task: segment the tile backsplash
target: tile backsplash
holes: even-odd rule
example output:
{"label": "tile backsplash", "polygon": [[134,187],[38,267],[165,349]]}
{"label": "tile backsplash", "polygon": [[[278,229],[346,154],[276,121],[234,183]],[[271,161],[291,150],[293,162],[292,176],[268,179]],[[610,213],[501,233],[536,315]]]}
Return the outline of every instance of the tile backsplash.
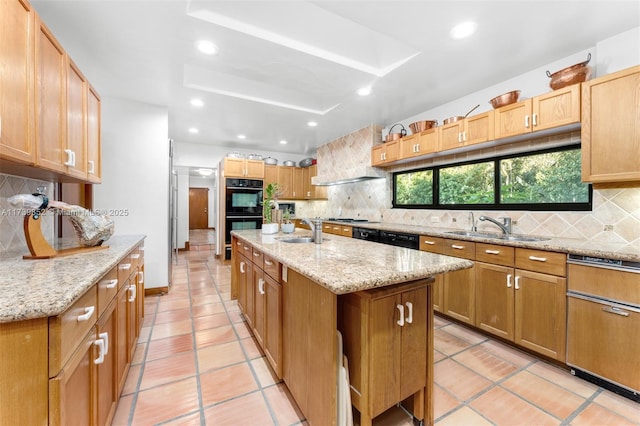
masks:
{"label": "tile backsplash", "polygon": [[[45,192],[50,199],[53,199],[54,190],[52,182],[43,181],[3,174],[0,174],[0,254],[11,252],[23,252],[28,255],[28,248],[25,239],[23,227],[24,216],[20,211],[9,204],[7,200],[11,196],[19,194],[30,194],[36,192],[37,187],[42,186],[46,188]],[[42,217],[42,231],[44,236],[50,241],[54,238],[54,215],[45,213]]]}

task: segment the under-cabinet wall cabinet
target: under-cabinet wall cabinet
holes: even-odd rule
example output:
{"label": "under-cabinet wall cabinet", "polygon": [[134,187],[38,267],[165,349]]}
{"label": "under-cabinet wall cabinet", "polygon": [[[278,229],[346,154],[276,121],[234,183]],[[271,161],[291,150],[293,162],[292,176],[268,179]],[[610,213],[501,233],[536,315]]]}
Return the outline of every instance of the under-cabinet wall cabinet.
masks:
{"label": "under-cabinet wall cabinet", "polygon": [[0,323],[0,373],[2,377],[0,408],[0,423],[14,425],[92,425],[103,426],[111,423],[136,345],[143,319],[144,277],[144,247],[139,245],[89,289],[64,312],[53,317],[4,323]]}

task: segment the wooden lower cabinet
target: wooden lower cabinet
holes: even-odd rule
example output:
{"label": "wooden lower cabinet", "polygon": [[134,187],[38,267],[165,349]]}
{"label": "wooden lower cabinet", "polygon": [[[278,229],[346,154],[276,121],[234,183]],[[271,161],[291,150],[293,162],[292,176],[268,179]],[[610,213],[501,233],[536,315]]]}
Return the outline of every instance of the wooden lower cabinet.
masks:
{"label": "wooden lower cabinet", "polygon": [[273,368],[278,378],[282,378],[282,285],[267,274],[264,287],[265,309],[265,334],[263,342],[263,347],[266,358]]}
{"label": "wooden lower cabinet", "polygon": [[115,313],[116,319],[116,329],[115,342],[116,372],[116,381],[117,393],[120,394],[123,390],[128,372],[130,355],[129,350],[128,337],[128,324],[127,320],[129,311],[128,306],[128,286],[122,285],[116,297],[116,309]]}
{"label": "wooden lower cabinet", "polygon": [[[97,334],[96,339],[102,339],[103,351],[101,364],[96,362],[96,377],[95,381],[97,394],[96,397],[96,424],[101,425],[105,425],[110,424],[114,416],[118,400],[119,393],[117,388],[116,367],[117,355],[117,350],[115,345],[117,333],[117,322],[116,309],[117,301],[114,299],[107,309],[106,313],[99,319],[97,326]],[[101,358],[96,355],[96,359]]]}
{"label": "wooden lower cabinet", "polygon": [[414,394],[414,416],[418,419],[424,419],[424,394],[427,377],[427,318],[429,310],[428,284],[430,280],[421,280],[416,282],[345,295],[341,297],[344,351],[349,363],[349,368],[352,402],[361,414],[360,425],[370,425],[373,418]]}
{"label": "wooden lower cabinet", "polygon": [[260,347],[264,347],[265,325],[265,308],[266,302],[264,286],[265,288],[265,275],[263,270],[254,265],[252,277],[252,289],[248,291],[254,293],[254,307],[253,324],[254,336]]}
{"label": "wooden lower cabinet", "polygon": [[467,324],[473,325],[475,321],[475,266],[471,268],[446,273],[443,277],[443,285],[444,289],[443,296],[443,313]]}
{"label": "wooden lower cabinet", "polygon": [[514,278],[514,268],[480,262],[476,262],[475,266],[476,274],[476,319],[475,323],[478,328],[508,340],[514,341]]}

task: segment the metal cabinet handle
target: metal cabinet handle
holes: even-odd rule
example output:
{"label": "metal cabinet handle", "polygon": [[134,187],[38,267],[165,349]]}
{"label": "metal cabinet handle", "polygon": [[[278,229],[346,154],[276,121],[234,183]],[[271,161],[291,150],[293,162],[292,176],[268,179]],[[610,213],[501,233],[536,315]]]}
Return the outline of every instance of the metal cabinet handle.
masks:
{"label": "metal cabinet handle", "polygon": [[118,267],[120,267],[120,269],[124,270],[128,270],[130,269],[132,265],[129,263],[125,263],[127,264],[122,264]]}
{"label": "metal cabinet handle", "polygon": [[131,295],[128,300],[130,302],[134,302],[136,299],[137,293],[137,289],[135,284],[131,284],[128,289],[128,290],[131,294]]}
{"label": "metal cabinet handle", "polygon": [[103,339],[98,339],[94,341],[94,345],[99,347],[98,348],[98,356],[99,357],[94,360],[94,364],[101,364],[104,362],[105,352],[105,343]]}
{"label": "metal cabinet handle", "polygon": [[544,257],[530,256],[529,255],[529,259],[533,261],[546,262],[547,260],[548,259]]}
{"label": "metal cabinet handle", "polygon": [[93,314],[95,310],[95,306],[84,307],[85,313],[83,314],[78,316],[77,319],[78,322],[85,321],[89,320]]}
{"label": "metal cabinet handle", "polygon": [[140,258],[140,254],[138,253],[134,253],[130,255],[132,256],[131,257],[134,259],[138,259]]}
{"label": "metal cabinet handle", "polygon": [[429,245],[434,245],[437,244],[433,241],[424,240],[423,243]]}
{"label": "metal cabinet handle", "polygon": [[108,332],[103,332],[98,335],[104,342],[104,355],[107,355],[109,351],[109,339]]}
{"label": "metal cabinet handle", "polygon": [[455,249],[461,250],[465,248],[465,246],[458,245],[454,244],[452,244],[451,247]]}
{"label": "metal cabinet handle", "polygon": [[118,282],[118,280],[117,279],[113,279],[108,281],[110,282],[105,286],[107,289],[111,289],[116,287]]}
{"label": "metal cabinet handle", "polygon": [[260,257],[261,254],[257,252],[254,252],[253,255],[255,257]]}
{"label": "metal cabinet handle", "polygon": [[602,307],[602,311],[605,312],[627,317],[629,316],[629,313],[619,308],[611,306],[605,306],[607,307]]}
{"label": "metal cabinet handle", "polygon": [[397,322],[398,325],[402,327],[402,325],[403,327],[405,322],[404,311],[404,305],[399,304],[396,306],[399,311],[399,319]]}
{"label": "metal cabinet handle", "polygon": [[144,271],[139,271],[138,280],[138,281],[140,284],[144,283]]}
{"label": "metal cabinet handle", "polygon": [[467,139],[466,135],[466,131],[463,131],[462,134],[462,139],[464,143]]}
{"label": "metal cabinet handle", "polygon": [[515,290],[519,290],[519,284],[520,276],[516,276],[515,279]]}
{"label": "metal cabinet handle", "polygon": [[406,322],[410,324],[412,323],[413,304],[410,302],[406,302],[406,305],[408,309],[408,315],[406,319]]}
{"label": "metal cabinet handle", "polygon": [[511,288],[512,285],[511,280],[512,276],[513,275],[509,274],[507,276],[507,288]]}
{"label": "metal cabinet handle", "polygon": [[487,249],[486,251],[485,249],[485,253],[489,254],[496,255],[500,254],[500,251],[498,250],[491,250]]}
{"label": "metal cabinet handle", "polygon": [[461,143],[462,143],[462,133],[458,133],[458,142]]}
{"label": "metal cabinet handle", "polygon": [[258,289],[260,294],[263,295],[265,294],[264,288],[264,284],[265,282],[261,277],[258,282]]}
{"label": "metal cabinet handle", "polygon": [[66,152],[67,158],[67,159],[63,164],[67,166],[74,166],[73,157],[73,151],[69,149],[64,149],[65,154]]}
{"label": "metal cabinet handle", "polygon": [[264,259],[264,263],[268,266],[272,266],[273,264],[274,263],[266,259]]}
{"label": "metal cabinet handle", "polygon": [[529,115],[525,115],[525,128],[529,128],[530,127],[529,122]]}
{"label": "metal cabinet handle", "polygon": [[241,261],[240,264],[240,271],[241,273],[245,273],[245,268],[244,270],[245,262]]}
{"label": "metal cabinet handle", "polygon": [[95,172],[95,164],[93,160],[89,160],[88,163],[88,174],[94,174]]}
{"label": "metal cabinet handle", "polygon": [[250,249],[248,245],[247,247],[245,244],[244,249],[246,251]]}
{"label": "metal cabinet handle", "polygon": [[532,122],[533,126],[537,126],[538,125],[537,120],[537,113],[533,113],[532,118]]}
{"label": "metal cabinet handle", "polygon": [[243,244],[239,241],[238,241],[235,243],[239,246]]}

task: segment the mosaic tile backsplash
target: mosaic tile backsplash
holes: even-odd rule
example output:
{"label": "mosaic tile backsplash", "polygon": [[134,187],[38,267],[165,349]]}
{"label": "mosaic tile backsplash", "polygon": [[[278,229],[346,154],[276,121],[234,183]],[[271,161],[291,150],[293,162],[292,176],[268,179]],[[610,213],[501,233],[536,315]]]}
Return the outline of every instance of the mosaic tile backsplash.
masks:
{"label": "mosaic tile backsplash", "polygon": [[[36,192],[36,187],[43,186],[46,188],[46,193],[49,198],[53,200],[53,183],[9,175],[4,174],[0,174],[0,254],[11,252],[24,252],[28,255],[28,248],[25,240],[23,228],[24,215],[23,215],[8,203],[7,199],[12,196],[18,194],[28,194]],[[54,235],[54,215],[45,214],[41,217],[43,221],[41,227],[44,236],[51,242]]]}
{"label": "mosaic tile backsplash", "polygon": [[[640,245],[640,188],[593,190],[593,210],[589,212],[489,211],[473,210],[476,219],[483,214],[491,217],[510,216],[513,221],[513,233],[583,239],[597,243],[616,243]],[[470,229],[469,211],[451,210],[431,210],[391,209],[391,173],[388,173],[388,178],[328,187],[328,201],[296,202],[296,217],[351,217],[383,222],[447,228]],[[535,144],[537,149],[579,142],[579,131],[567,135],[550,137],[543,140],[529,141],[447,157],[438,157],[439,162],[454,162],[518,150],[529,149]],[[478,222],[478,229],[482,231],[499,232],[498,228],[488,222]],[[334,154],[333,158],[349,158],[349,152],[344,152]],[[389,171],[418,167],[410,164],[397,167]],[[330,162],[330,167],[341,167],[340,162]],[[422,167],[430,165],[423,162]]]}

